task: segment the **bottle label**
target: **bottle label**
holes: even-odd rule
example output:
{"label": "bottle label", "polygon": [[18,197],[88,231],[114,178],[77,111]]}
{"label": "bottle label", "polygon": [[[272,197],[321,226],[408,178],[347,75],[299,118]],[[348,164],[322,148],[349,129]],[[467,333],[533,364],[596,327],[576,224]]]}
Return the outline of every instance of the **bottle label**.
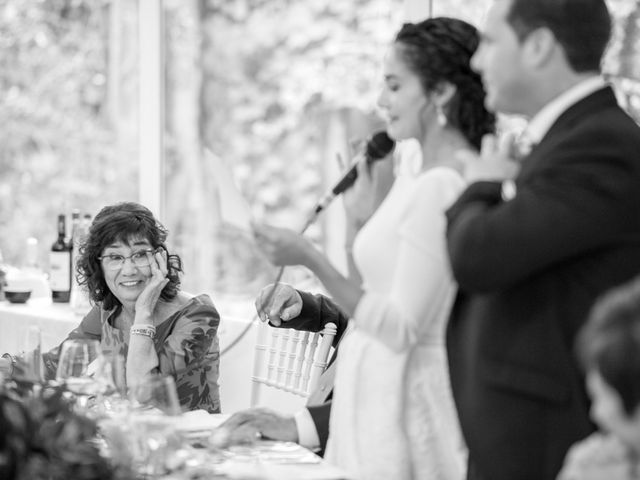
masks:
{"label": "bottle label", "polygon": [[71,287],[71,253],[67,251],[62,252],[50,252],[50,276],[49,280],[51,291],[69,291]]}

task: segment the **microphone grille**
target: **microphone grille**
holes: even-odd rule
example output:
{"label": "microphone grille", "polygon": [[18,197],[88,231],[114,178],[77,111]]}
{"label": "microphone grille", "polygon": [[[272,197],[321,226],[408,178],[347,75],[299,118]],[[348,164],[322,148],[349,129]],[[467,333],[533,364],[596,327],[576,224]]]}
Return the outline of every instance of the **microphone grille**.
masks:
{"label": "microphone grille", "polygon": [[380,159],[385,157],[392,151],[395,146],[395,141],[389,137],[386,131],[382,131],[375,133],[367,143],[366,148],[366,154],[369,159]]}

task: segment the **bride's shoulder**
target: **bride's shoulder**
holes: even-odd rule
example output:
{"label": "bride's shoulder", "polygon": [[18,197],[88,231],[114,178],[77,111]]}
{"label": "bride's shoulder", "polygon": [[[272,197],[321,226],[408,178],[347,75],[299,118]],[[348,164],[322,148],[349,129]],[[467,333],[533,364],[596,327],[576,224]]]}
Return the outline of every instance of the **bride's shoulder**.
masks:
{"label": "bride's shoulder", "polygon": [[417,178],[416,184],[419,186],[423,186],[428,185],[432,187],[434,186],[451,187],[461,187],[465,184],[464,179],[460,170],[449,165],[437,165],[423,171]]}

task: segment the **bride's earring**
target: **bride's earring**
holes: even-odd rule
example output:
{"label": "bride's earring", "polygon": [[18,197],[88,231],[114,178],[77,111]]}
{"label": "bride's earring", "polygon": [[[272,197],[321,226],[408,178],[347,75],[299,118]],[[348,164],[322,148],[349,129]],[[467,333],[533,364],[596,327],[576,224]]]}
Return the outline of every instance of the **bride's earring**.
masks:
{"label": "bride's earring", "polygon": [[439,126],[444,127],[448,124],[448,120],[443,110],[442,106],[437,105],[439,106],[436,106],[436,110],[437,122]]}

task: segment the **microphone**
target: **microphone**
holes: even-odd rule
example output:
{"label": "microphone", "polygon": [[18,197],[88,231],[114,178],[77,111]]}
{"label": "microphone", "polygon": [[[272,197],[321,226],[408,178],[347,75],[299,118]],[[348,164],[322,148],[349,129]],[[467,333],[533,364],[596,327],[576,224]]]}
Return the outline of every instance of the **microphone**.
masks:
{"label": "microphone", "polygon": [[[386,131],[381,131],[372,135],[367,142],[364,154],[367,165],[371,165],[374,162],[385,158],[395,148],[395,141],[389,137]],[[354,184],[358,175],[356,162],[343,176],[338,182],[318,203],[314,211],[314,215],[316,215],[326,208],[336,196],[340,195]]]}

